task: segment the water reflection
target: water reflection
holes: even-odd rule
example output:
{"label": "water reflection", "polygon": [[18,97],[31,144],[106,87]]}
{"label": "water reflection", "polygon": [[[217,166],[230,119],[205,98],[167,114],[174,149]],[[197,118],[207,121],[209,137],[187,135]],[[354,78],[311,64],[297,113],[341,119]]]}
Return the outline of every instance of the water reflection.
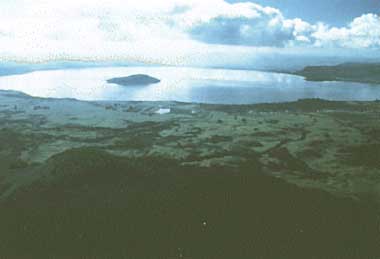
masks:
{"label": "water reflection", "polygon": [[[64,98],[74,98],[82,100],[147,100],[151,101],[170,100],[189,102],[220,103],[240,104],[249,103],[291,101],[304,98],[320,98],[332,100],[371,100],[380,99],[380,86],[355,83],[337,82],[308,82],[300,77],[284,74],[264,72],[215,69],[207,69],[164,67],[117,67],[111,68],[74,69],[50,71],[39,71],[28,74],[0,77],[0,89],[10,89],[24,92],[33,96]],[[129,76],[133,74],[146,74],[160,79],[161,83],[148,86],[127,87],[107,83],[106,80],[115,77]]]}

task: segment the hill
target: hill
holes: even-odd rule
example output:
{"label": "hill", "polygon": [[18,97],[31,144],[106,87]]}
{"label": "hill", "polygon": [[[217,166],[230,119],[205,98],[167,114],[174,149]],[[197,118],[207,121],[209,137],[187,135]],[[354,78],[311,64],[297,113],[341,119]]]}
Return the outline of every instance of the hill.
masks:
{"label": "hill", "polygon": [[380,63],[345,63],[340,65],[332,66],[308,66],[301,70],[294,73],[294,74],[302,76],[306,78],[306,80],[313,81],[344,81],[365,83],[376,84],[380,84]]}
{"label": "hill", "polygon": [[124,86],[129,86],[146,85],[159,83],[161,81],[158,79],[147,75],[141,74],[138,74],[134,75],[130,75],[132,76],[114,78],[107,80],[107,84],[108,83],[116,84]]}

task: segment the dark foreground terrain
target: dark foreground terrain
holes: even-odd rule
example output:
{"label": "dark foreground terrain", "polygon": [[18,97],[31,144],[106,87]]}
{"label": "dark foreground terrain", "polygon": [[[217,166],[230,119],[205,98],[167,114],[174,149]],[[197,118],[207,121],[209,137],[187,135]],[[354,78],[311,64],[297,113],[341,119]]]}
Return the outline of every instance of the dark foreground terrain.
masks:
{"label": "dark foreground terrain", "polygon": [[[318,100],[306,100],[293,103],[243,106],[228,106],[170,103],[88,103],[71,100],[37,99],[19,93],[2,91],[0,98],[0,258],[287,258],[380,258],[379,171],[380,131],[379,118],[380,104],[376,102],[359,103],[329,102]],[[164,115],[156,113],[159,108],[171,107],[170,113]]]}
{"label": "dark foreground terrain", "polygon": [[1,254],[7,258],[41,258],[48,255],[52,258],[253,258],[376,258],[380,253],[379,219],[377,210],[369,204],[355,202],[349,199],[337,198],[322,191],[302,189],[281,180],[262,175],[257,158],[253,157],[245,164],[233,169],[224,167],[202,168],[190,166],[180,166],[177,162],[163,158],[125,159],[94,149],[83,148],[67,151],[50,159],[41,170],[47,175],[28,187],[22,188],[2,205],[0,243]]}

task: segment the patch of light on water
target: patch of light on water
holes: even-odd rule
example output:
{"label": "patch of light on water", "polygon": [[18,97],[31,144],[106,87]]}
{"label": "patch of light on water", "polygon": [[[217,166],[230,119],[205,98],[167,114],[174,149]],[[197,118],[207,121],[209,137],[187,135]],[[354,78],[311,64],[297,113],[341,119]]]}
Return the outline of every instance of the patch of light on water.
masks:
{"label": "patch of light on water", "polygon": [[[292,101],[305,98],[320,98],[334,100],[371,100],[380,99],[380,87],[374,87],[366,84],[339,82],[308,82],[301,77],[285,74],[243,70],[237,70],[173,67],[108,67],[105,68],[71,69],[48,71],[38,71],[26,74],[0,77],[0,89],[21,91],[32,96],[62,98],[73,98],[81,100],[122,100],[145,101],[172,101],[195,102],[241,104],[245,103],[276,102]],[[109,78],[130,76],[134,74],[146,74],[161,80],[159,84],[131,87],[106,83]]]}
{"label": "patch of light on water", "polygon": [[171,109],[169,108],[161,108],[154,113],[162,115],[164,114],[167,114],[171,112]]}

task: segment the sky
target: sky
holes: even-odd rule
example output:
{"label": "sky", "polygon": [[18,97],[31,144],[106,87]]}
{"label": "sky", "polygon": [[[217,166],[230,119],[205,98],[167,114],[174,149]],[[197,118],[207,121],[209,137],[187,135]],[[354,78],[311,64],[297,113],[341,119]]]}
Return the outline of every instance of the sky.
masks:
{"label": "sky", "polygon": [[[318,0],[314,1],[302,0],[257,0],[255,1],[251,1],[266,6],[271,6],[280,9],[284,16],[291,18],[299,18],[312,23],[323,22],[333,26],[344,26],[350,22],[355,18],[367,13],[371,13],[380,14],[380,0]],[[239,0],[230,0],[227,2],[233,3],[242,2]]]}
{"label": "sky", "polygon": [[250,1],[230,0],[168,0],[164,1],[150,0],[67,0],[63,1],[41,0],[0,0],[0,59],[4,61],[9,60],[35,62],[55,60],[89,60],[93,61],[110,60],[125,60],[174,65],[201,65],[210,66],[231,63],[235,64],[260,61],[267,56],[284,55],[365,57],[380,57],[380,0],[320,0],[316,1],[294,0],[260,0]]}

